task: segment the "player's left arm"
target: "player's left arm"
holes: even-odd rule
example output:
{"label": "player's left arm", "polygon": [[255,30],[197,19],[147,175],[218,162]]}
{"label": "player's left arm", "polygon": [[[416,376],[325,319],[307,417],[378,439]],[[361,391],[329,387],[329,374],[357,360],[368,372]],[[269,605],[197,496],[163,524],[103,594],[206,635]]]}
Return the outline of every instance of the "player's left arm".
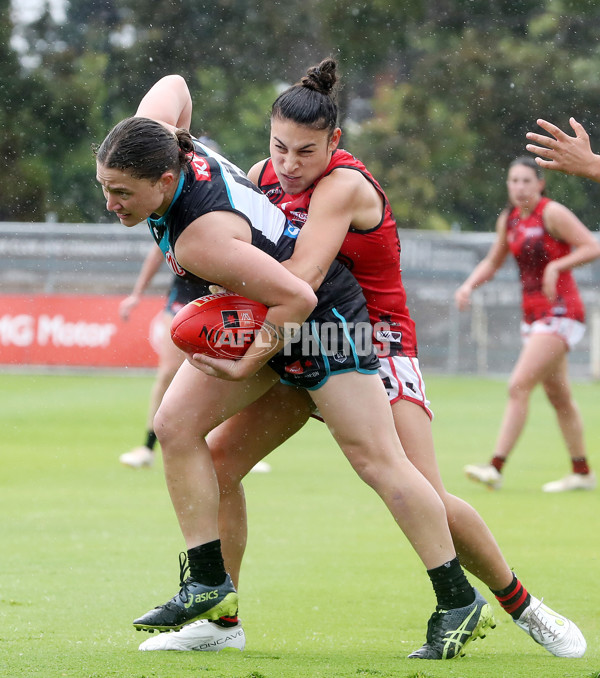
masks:
{"label": "player's left arm", "polygon": [[149,118],[160,122],[171,129],[190,129],[192,112],[192,99],[186,81],[182,76],[174,74],[163,77],[152,86],[142,99],[134,116]]}
{"label": "player's left arm", "polygon": [[569,123],[576,136],[570,136],[554,124],[542,119],[537,119],[537,124],[552,136],[548,136],[537,133],[529,132],[525,135],[530,141],[534,141],[537,145],[531,143],[526,145],[527,150],[539,156],[535,158],[536,163],[542,168],[579,176],[600,182],[600,156],[594,153],[591,148],[589,135],[581,124],[571,117]]}
{"label": "player's left arm", "polygon": [[283,263],[286,268],[317,290],[323,281],[331,264],[339,252],[350,226],[358,221],[371,220],[370,226],[375,227],[379,222],[383,213],[383,200],[372,185],[357,171],[345,168],[338,168],[319,182],[311,197],[307,219],[300,232],[291,258]]}
{"label": "player's left arm", "polygon": [[544,271],[542,288],[546,296],[552,301],[556,298],[556,286],[560,273],[567,271],[592,261],[600,257],[600,243],[589,230],[572,211],[563,205],[552,201],[544,209],[543,217],[546,228],[553,237],[569,244],[572,249],[570,253],[560,258],[549,262]]}

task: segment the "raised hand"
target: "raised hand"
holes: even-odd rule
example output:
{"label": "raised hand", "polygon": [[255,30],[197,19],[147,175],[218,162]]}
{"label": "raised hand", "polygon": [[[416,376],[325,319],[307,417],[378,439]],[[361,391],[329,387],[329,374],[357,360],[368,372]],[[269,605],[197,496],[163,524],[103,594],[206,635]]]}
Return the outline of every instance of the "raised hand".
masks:
{"label": "raised hand", "polygon": [[555,125],[543,119],[538,119],[536,123],[552,136],[529,132],[525,135],[536,144],[526,144],[527,150],[537,155],[535,159],[538,165],[545,169],[560,171],[564,173],[580,176],[600,181],[600,157],[592,152],[588,133],[581,124],[571,117],[569,123],[576,136],[570,136]]}

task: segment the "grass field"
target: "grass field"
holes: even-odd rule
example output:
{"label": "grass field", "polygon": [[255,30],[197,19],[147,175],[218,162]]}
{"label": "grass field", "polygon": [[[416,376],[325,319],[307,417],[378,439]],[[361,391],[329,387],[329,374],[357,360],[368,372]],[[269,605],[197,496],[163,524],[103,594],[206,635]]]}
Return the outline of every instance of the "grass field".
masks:
{"label": "grass field", "polygon": [[[530,591],[578,622],[588,640],[588,652],[582,660],[555,659],[534,643],[492,602],[499,626],[484,640],[471,645],[465,658],[448,662],[415,662],[404,657],[421,644],[435,600],[425,571],[377,497],[357,479],[321,424],[313,422],[271,457],[272,473],[248,477],[246,488],[250,519],[250,540],[240,588],[242,618],[247,636],[246,652],[199,653],[137,652],[138,645],[146,636],[132,629],[131,619],[174,594],[178,584],[177,556],[183,545],[164,485],[160,464],[152,470],[134,471],[119,466],[117,455],[141,441],[151,377],[0,375],[0,677],[151,678],[511,678],[597,677],[600,673],[599,492],[544,496],[539,487],[569,471],[567,461],[554,419],[539,392],[534,399],[528,428],[505,473],[505,488],[495,494],[468,482],[461,473],[463,464],[488,460],[504,403],[505,382],[470,378],[428,378],[428,390],[436,415],[434,428],[442,472],[449,488],[475,505],[491,526],[509,561]],[[591,460],[599,471],[600,385],[583,383],[574,388],[585,419]],[[481,584],[480,589],[491,602],[491,593]]]}

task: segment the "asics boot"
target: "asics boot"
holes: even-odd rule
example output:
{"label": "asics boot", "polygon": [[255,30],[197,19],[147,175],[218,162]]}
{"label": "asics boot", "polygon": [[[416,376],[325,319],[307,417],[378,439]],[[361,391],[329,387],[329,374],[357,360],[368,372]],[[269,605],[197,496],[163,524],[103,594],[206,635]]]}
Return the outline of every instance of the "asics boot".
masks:
{"label": "asics boot", "polygon": [[578,490],[594,490],[596,486],[596,478],[595,473],[591,472],[587,474],[574,473],[556,481],[552,481],[547,483],[542,486],[542,491],[548,493],[554,493]]}
{"label": "asics boot", "polygon": [[244,650],[245,644],[245,634],[241,622],[229,627],[223,627],[206,620],[198,620],[174,632],[168,633],[161,633],[146,640],[138,646],[140,651],[193,651],[216,652],[229,648]]}
{"label": "asics boot", "polygon": [[238,607],[238,595],[228,574],[224,583],[218,586],[207,586],[185,577],[189,570],[186,553],[181,553],[179,557],[180,563],[180,590],[173,598],[163,605],[154,608],[133,622],[134,627],[138,630],[145,630],[156,629],[162,631],[177,630],[198,619],[206,619],[215,620],[222,616],[236,617]]}
{"label": "asics boot", "polygon": [[529,634],[534,641],[542,646],[552,654],[559,657],[578,658],[584,655],[587,645],[586,641],[580,630],[572,621],[548,608],[543,602],[531,596],[530,603],[518,620],[514,620],[517,626]]}
{"label": "asics boot", "polygon": [[485,632],[488,628],[495,629],[495,622],[491,607],[475,588],[475,599],[473,603],[465,607],[446,610],[439,608],[433,614],[428,622],[426,642],[421,648],[410,654],[408,658],[440,660],[449,659],[463,655],[463,650],[473,639],[485,637]]}
{"label": "asics boot", "polygon": [[503,479],[501,474],[495,467],[490,464],[483,465],[468,465],[464,467],[464,471],[467,477],[474,481],[482,483],[491,489],[500,489],[502,485]]}

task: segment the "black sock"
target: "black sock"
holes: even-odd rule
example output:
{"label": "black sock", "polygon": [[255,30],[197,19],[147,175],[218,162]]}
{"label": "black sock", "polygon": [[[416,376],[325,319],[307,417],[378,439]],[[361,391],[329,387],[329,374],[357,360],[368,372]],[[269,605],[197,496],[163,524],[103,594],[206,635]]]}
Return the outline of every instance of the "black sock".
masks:
{"label": "black sock", "polygon": [[511,615],[512,619],[519,619],[521,615],[530,603],[531,596],[513,573],[513,580],[509,586],[504,589],[497,591],[490,589],[504,610]]}
{"label": "black sock", "polygon": [[153,450],[156,442],[157,441],[157,437],[154,431],[152,430],[148,430],[145,445],[148,449]]}
{"label": "black sock", "polygon": [[438,567],[427,571],[432,583],[437,600],[437,607],[445,610],[463,607],[472,604],[475,599],[475,593],[473,588],[469,583],[460,565],[457,556],[454,559]]}
{"label": "black sock", "polygon": [[187,553],[190,570],[190,575],[193,580],[198,582],[207,586],[217,586],[221,584],[225,581],[226,575],[222,553],[220,540],[217,540],[189,549]]}

